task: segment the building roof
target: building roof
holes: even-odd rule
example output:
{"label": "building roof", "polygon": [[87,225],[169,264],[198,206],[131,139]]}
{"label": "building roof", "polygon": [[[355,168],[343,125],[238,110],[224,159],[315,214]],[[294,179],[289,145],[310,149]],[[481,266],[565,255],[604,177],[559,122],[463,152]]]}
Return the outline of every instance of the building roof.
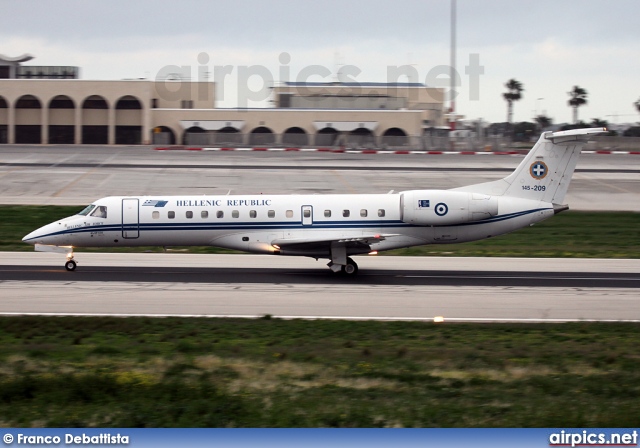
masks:
{"label": "building roof", "polygon": [[392,83],[374,82],[285,82],[284,85],[294,87],[366,87],[428,87],[422,83],[416,83],[396,82]]}

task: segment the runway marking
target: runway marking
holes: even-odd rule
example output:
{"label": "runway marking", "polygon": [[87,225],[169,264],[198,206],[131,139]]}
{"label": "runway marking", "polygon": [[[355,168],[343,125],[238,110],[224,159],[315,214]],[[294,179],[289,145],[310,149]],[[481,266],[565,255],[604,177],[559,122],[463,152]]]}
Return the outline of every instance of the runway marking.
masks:
{"label": "runway marking", "polygon": [[[451,279],[463,278],[476,279],[498,279],[502,280],[506,279],[525,280],[529,280],[533,279],[540,280],[608,280],[611,278],[603,277],[569,276],[568,277],[560,276],[501,276],[479,275],[407,275],[402,274],[395,276],[402,278],[433,278],[440,279],[444,278]],[[628,281],[637,281],[639,278],[616,277],[615,280]],[[362,274],[364,275],[375,276],[380,274]]]}
{"label": "runway marking", "polygon": [[82,175],[78,177],[74,180],[69,183],[64,187],[54,193],[50,196],[54,198],[58,197],[72,187],[94,172],[99,166],[98,167],[90,169],[90,170],[86,172]]}
{"label": "runway marking", "polygon": [[353,188],[344,178],[340,173],[335,170],[332,169],[331,171],[341,184],[352,194],[357,194],[357,193]]}
{"label": "runway marking", "polygon": [[604,186],[612,189],[617,190],[623,193],[628,193],[635,194],[635,192],[629,190],[612,184],[595,179],[586,179],[602,186]]}
{"label": "runway marking", "polygon": [[[348,316],[297,316],[269,314],[270,318],[288,320],[298,319],[303,320],[338,320],[361,321],[396,321],[419,322],[433,322],[439,324],[468,322],[485,323],[585,323],[593,322],[610,323],[640,323],[640,319],[591,319],[569,318],[485,318],[463,317],[445,317],[440,321],[441,316],[427,317],[370,317]],[[172,314],[120,313],[47,313],[11,312],[0,312],[0,316],[32,316],[55,317],[118,317],[122,318],[133,317],[165,318],[172,317],[195,318],[221,318],[260,319],[264,318],[266,314],[254,315],[196,314]]]}

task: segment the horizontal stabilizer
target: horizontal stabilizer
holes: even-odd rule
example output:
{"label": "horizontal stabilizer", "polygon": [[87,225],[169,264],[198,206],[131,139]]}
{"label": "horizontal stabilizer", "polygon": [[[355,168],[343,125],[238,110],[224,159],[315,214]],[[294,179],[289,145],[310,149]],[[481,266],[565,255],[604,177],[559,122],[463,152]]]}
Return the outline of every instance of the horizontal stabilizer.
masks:
{"label": "horizontal stabilizer", "polygon": [[564,131],[552,132],[546,132],[542,134],[542,137],[556,144],[573,141],[579,141],[586,142],[593,135],[608,132],[606,128],[585,128],[581,129],[576,129]]}

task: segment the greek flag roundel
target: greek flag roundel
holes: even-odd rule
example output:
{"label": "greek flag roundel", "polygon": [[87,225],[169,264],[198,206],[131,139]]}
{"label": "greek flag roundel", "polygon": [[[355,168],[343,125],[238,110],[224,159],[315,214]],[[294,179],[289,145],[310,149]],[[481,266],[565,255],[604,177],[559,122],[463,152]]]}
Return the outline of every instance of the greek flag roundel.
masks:
{"label": "greek flag roundel", "polygon": [[539,161],[534,162],[530,167],[530,173],[533,178],[539,180],[543,179],[547,174],[548,173],[548,169],[547,165],[543,162]]}

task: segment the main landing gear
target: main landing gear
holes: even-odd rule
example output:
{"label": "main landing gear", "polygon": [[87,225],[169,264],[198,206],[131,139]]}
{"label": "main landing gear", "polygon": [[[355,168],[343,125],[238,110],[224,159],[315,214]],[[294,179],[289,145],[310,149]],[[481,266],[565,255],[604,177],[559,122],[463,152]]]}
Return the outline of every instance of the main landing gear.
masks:
{"label": "main landing gear", "polygon": [[332,242],[331,247],[331,260],[328,265],[332,272],[337,273],[342,273],[349,276],[355,276],[358,271],[358,267],[354,260],[347,256],[346,244],[342,242]]}
{"label": "main landing gear", "polygon": [[358,266],[356,262],[349,256],[346,260],[346,264],[337,264],[332,261],[327,264],[333,273],[338,273],[350,276],[355,276],[358,272]]}
{"label": "main landing gear", "polygon": [[347,275],[354,276],[358,273],[358,266],[357,264],[352,258],[348,257],[347,260],[347,264],[343,266],[342,267],[342,272]]}

